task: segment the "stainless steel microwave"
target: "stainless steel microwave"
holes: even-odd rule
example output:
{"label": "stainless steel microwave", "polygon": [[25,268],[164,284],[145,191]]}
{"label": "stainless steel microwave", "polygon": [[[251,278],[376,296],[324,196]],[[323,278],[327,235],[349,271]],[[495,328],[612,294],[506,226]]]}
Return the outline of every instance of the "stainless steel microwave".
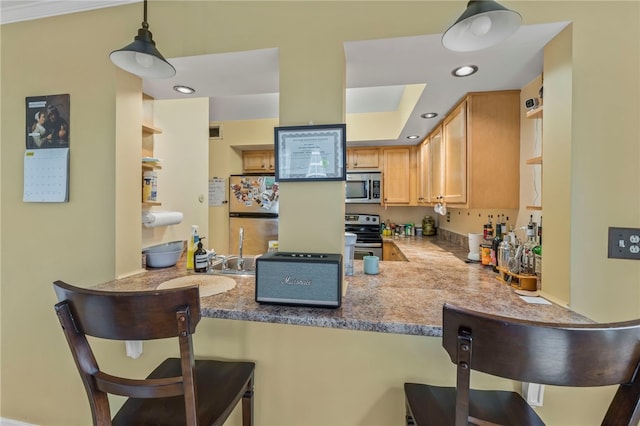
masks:
{"label": "stainless steel microwave", "polygon": [[346,203],[375,203],[379,204],[381,202],[382,188],[381,181],[382,173],[377,171],[347,172],[346,177]]}

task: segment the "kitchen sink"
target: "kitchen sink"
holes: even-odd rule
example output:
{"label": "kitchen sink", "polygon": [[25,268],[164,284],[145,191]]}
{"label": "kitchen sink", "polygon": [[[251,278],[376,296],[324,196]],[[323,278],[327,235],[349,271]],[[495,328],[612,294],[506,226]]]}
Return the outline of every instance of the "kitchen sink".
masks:
{"label": "kitchen sink", "polygon": [[[209,274],[241,275],[255,275],[255,257],[246,257],[240,258],[237,256],[230,256],[225,259],[216,258],[212,263],[208,271]],[[238,270],[238,265],[241,258],[243,266]]]}

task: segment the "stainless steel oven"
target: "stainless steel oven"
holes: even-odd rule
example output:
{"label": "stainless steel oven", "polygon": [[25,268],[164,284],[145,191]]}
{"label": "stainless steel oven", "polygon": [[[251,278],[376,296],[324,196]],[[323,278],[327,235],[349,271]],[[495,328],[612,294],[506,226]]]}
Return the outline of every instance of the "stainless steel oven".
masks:
{"label": "stainless steel oven", "polygon": [[379,215],[359,214],[345,214],[345,232],[349,232],[356,235],[356,243],[354,249],[354,259],[362,259],[363,256],[370,255],[378,256],[382,261],[382,238],[380,234],[380,220]]}
{"label": "stainless steel oven", "polygon": [[369,172],[348,172],[346,176],[346,194],[345,203],[375,203],[379,204],[381,201],[381,172],[375,171]]}

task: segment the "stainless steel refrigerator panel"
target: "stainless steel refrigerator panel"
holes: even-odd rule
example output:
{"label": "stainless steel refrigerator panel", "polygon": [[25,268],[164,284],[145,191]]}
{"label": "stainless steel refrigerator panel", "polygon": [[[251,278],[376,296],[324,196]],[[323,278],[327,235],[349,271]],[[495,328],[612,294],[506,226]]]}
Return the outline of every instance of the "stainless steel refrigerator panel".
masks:
{"label": "stainless steel refrigerator panel", "polygon": [[230,217],[230,231],[229,239],[230,243],[228,254],[233,255],[237,255],[239,251],[239,239],[240,227],[244,227],[243,256],[252,256],[266,253],[268,249],[268,240],[278,240],[278,218],[258,218],[236,217]]}
{"label": "stainless steel refrigerator panel", "polygon": [[242,214],[250,213],[253,214],[266,214],[277,215],[279,211],[279,189],[274,176],[262,175],[264,176],[242,175],[231,175],[229,180],[230,188],[230,198],[229,211],[231,215],[235,213]]}

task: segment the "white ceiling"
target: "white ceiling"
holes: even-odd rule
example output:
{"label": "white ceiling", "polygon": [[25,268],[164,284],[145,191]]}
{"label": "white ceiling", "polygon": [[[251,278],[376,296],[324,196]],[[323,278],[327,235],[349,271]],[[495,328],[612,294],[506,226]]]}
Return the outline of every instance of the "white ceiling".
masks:
{"label": "white ceiling", "polygon": [[[357,144],[398,145],[416,143],[406,139],[410,135],[426,136],[454,104],[468,92],[510,89],[519,89],[542,73],[542,48],[569,23],[568,22],[522,26],[514,35],[497,46],[474,52],[453,52],[445,49],[440,42],[442,34],[434,34],[388,39],[348,42],[344,44],[347,67],[347,113],[393,111],[397,108],[404,85],[422,83],[427,85],[412,114],[398,138],[393,140],[363,141]],[[143,80],[143,90],[157,99],[185,98],[171,88],[178,83],[195,88],[196,94],[187,96],[206,97],[210,98],[210,121],[217,121],[268,118],[277,118],[279,82],[278,70],[279,54],[277,48],[178,58],[167,58],[177,70],[176,76],[169,79]],[[0,0],[0,23],[6,23],[135,2],[141,0],[82,1],[30,0],[18,1]],[[451,70],[462,64],[475,64],[480,70],[472,77],[458,78],[451,76]],[[419,117],[424,112],[437,112],[440,116],[429,120]],[[158,49],[162,52],[161,41],[156,40]],[[132,39],[137,28],[131,28]],[[444,30],[449,23],[443,23]]]}
{"label": "white ceiling", "polygon": [[115,6],[143,1],[141,0],[0,0],[0,24],[17,22],[42,18],[46,17],[78,12]]}

